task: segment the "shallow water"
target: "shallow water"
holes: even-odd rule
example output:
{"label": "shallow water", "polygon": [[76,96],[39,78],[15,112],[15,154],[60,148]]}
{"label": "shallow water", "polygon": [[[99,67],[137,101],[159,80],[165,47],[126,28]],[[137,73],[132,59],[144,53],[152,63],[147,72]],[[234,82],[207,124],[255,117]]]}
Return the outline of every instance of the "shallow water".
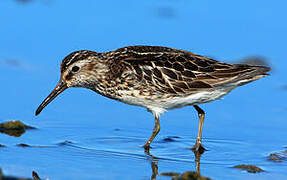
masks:
{"label": "shallow water", "polygon": [[[39,116],[34,116],[36,108],[55,86],[60,75],[59,68],[62,59],[70,52],[81,49],[100,51],[112,50],[123,46],[141,44],[166,46],[188,50],[220,60],[228,62],[238,62],[246,57],[255,56],[264,57],[273,69],[270,76],[234,90],[221,101],[216,101],[200,106],[207,113],[203,131],[203,143],[208,150],[200,158],[200,171],[202,175],[214,179],[287,179],[286,161],[277,163],[268,160],[268,154],[285,150],[286,145],[287,107],[285,44],[287,27],[286,20],[285,1],[270,2],[261,0],[233,2],[227,1],[171,1],[167,0],[153,1],[109,1],[99,2],[86,0],[82,2],[74,1],[39,0],[23,1],[0,1],[1,10],[0,47],[1,98],[0,121],[19,120],[38,129],[26,131],[21,137],[14,137],[0,133],[0,144],[7,146],[0,149],[0,167],[5,175],[24,177],[31,177],[32,171],[36,171],[41,178],[60,179],[150,179],[154,176],[158,179],[172,179],[163,174],[169,172],[183,173],[189,171],[196,171],[195,157],[190,148],[194,144],[198,125],[197,115],[192,106],[168,112],[161,117],[161,131],[152,144],[151,154],[159,159],[153,159],[145,154],[142,146],[151,134],[154,123],[152,115],[142,108],[131,106],[110,100],[85,89],[75,88],[66,91],[45,108]],[[240,164],[252,164],[261,168],[266,172],[253,174],[231,167]],[[19,147],[20,142],[32,147]]]}

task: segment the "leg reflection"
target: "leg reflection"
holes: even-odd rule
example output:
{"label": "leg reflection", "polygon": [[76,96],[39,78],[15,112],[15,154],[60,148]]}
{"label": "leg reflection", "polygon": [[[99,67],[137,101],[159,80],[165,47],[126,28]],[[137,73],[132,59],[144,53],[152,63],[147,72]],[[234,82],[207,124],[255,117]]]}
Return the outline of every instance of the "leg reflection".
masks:
{"label": "leg reflection", "polygon": [[199,176],[200,174],[200,160],[202,154],[204,154],[196,151],[194,152],[195,158],[196,172]]}
{"label": "leg reflection", "polygon": [[156,180],[156,176],[158,175],[158,161],[151,161],[152,174],[151,179],[152,180]]}
{"label": "leg reflection", "polygon": [[[196,151],[195,153],[194,151],[195,159],[195,171],[187,171],[183,173],[175,172],[171,170],[170,172],[158,172],[158,166],[160,159],[152,159],[151,162],[152,174],[151,178],[152,180],[156,180],[156,177],[159,176],[171,177],[173,180],[177,180],[182,179],[182,180],[197,179],[203,180],[207,180],[211,179],[200,175],[200,159],[203,153]],[[174,162],[169,162],[172,163]]]}
{"label": "leg reflection", "polygon": [[152,158],[152,160],[153,160],[160,159],[156,157],[151,154],[150,153],[150,149],[145,149],[145,151],[144,151],[146,155]]}

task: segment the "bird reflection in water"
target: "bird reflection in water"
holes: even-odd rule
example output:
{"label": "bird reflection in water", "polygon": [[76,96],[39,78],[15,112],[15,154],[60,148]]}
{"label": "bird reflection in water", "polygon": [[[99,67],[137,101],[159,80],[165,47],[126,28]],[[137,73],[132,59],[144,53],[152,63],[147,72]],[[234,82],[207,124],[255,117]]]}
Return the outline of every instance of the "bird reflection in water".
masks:
{"label": "bird reflection in water", "polygon": [[158,163],[160,159],[152,155],[148,152],[148,155],[146,151],[146,153],[147,155],[151,157],[152,157],[151,164],[152,171],[151,180],[156,180],[156,177],[159,176],[171,177],[172,179],[173,180],[190,180],[194,179],[201,180],[210,180],[210,178],[202,176],[201,177],[200,170],[200,159],[203,152],[202,153],[198,152],[194,152],[195,160],[195,171],[187,171],[183,173],[175,172],[163,172],[159,173],[158,170]]}

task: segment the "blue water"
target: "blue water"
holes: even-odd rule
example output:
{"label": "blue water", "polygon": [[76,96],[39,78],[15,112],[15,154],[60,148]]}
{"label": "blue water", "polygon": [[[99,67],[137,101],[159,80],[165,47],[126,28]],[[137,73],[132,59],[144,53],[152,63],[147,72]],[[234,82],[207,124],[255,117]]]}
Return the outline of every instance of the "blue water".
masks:
{"label": "blue water", "polygon": [[[0,133],[0,144],[8,146],[0,149],[0,167],[6,175],[29,177],[34,169],[40,177],[54,179],[150,179],[152,175],[152,164],[157,164],[158,172],[157,179],[171,179],[159,173],[174,172],[182,173],[196,170],[194,154],[189,148],[194,144],[198,125],[197,115],[192,106],[170,111],[161,117],[161,131],[152,145],[151,154],[160,159],[154,160],[144,154],[142,146],[151,134],[154,123],[153,116],[144,109],[120,103],[103,97],[89,90],[78,88],[68,89],[45,108],[39,116],[33,116],[37,107],[56,85],[60,76],[59,65],[65,56],[75,50],[86,49],[100,52],[112,50],[129,45],[161,45],[186,50],[227,62],[238,62],[247,57],[256,56],[265,58],[272,68],[270,76],[234,90],[221,101],[216,101],[200,106],[207,112],[203,132],[203,143],[208,150],[201,156],[200,167],[201,175],[215,179],[287,179],[286,162],[276,163],[267,160],[270,153],[285,150],[286,144],[287,129],[286,52],[287,33],[286,12],[287,2],[282,0],[274,2],[265,0],[241,1],[201,1],[173,0],[119,1],[33,0],[29,1],[11,0],[1,0],[0,5],[0,59],[1,95],[0,122],[11,120],[20,120],[39,129],[29,131],[17,138]],[[259,174],[251,174],[230,167],[240,164],[253,164],[266,171]],[[26,148],[15,146],[20,143],[25,143],[36,147]],[[163,140],[168,137],[173,137],[170,143]]]}

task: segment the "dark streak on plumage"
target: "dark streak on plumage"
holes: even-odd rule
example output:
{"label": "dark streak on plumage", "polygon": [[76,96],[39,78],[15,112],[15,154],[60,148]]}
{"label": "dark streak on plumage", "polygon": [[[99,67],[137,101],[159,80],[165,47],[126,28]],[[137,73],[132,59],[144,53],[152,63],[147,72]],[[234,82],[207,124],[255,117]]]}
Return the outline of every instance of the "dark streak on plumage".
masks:
{"label": "dark streak on plumage", "polygon": [[81,51],[76,51],[72,53],[65,57],[61,64],[61,73],[66,70],[68,66],[76,62],[81,60],[86,59],[90,56],[96,56],[100,53],[97,53],[93,51],[83,50],[79,50]]}
{"label": "dark streak on plumage", "polygon": [[161,69],[163,73],[167,76],[172,79],[177,79],[177,74],[175,72],[168,68],[163,68]]}
{"label": "dark streak on plumage", "polygon": [[182,65],[178,62],[177,62],[173,64],[173,69],[177,71],[184,71],[184,66]]}
{"label": "dark streak on plumage", "polygon": [[188,61],[183,64],[186,69],[193,71],[197,71],[198,70],[198,66],[197,66],[192,62]]}
{"label": "dark streak on plumage", "polygon": [[[263,74],[270,69],[265,67],[223,63],[212,59],[194,54],[190,52],[165,47],[153,46],[130,46],[104,53],[98,53],[91,51],[77,51],[67,56],[63,61],[61,67],[61,73],[70,65],[83,59],[92,58],[100,59],[101,63],[105,63],[107,70],[100,82],[101,84],[101,90],[97,91],[104,94],[109,97],[123,95],[111,89],[117,87],[117,90],[123,90],[130,91],[137,90],[141,90],[139,94],[146,95],[163,94],[178,95],[191,94],[197,91],[205,90],[230,82],[234,82],[238,79],[251,78],[257,75]],[[96,71],[92,62],[86,69],[89,71]],[[72,74],[69,73],[66,77],[66,79],[72,78]]]}
{"label": "dark streak on plumage", "polygon": [[152,69],[154,70],[153,73],[157,78],[162,79],[163,77],[162,76],[162,72],[157,68]]}
{"label": "dark streak on plumage", "polygon": [[182,75],[188,77],[192,78],[196,78],[195,74],[191,71],[187,70],[186,70],[182,72]]}
{"label": "dark streak on plumage", "polygon": [[65,79],[68,80],[72,79],[73,74],[74,73],[70,71],[66,76]]}
{"label": "dark streak on plumage", "polygon": [[[106,53],[106,57],[112,59],[111,71],[115,73],[120,70],[125,72],[125,68],[119,68],[120,65],[128,66],[132,68],[136,74],[137,80],[144,79],[144,80],[140,86],[146,87],[151,87],[151,85],[159,87],[155,89],[165,89],[167,93],[176,94],[187,94],[191,92],[212,88],[222,83],[227,83],[230,79],[234,80],[238,76],[248,72],[257,73],[258,67],[245,65],[235,65],[219,62],[215,60],[185,51],[165,47],[151,46],[129,46]],[[155,91],[152,87],[149,91]],[[120,71],[118,75],[121,75]],[[248,75],[252,77],[252,74]]]}

